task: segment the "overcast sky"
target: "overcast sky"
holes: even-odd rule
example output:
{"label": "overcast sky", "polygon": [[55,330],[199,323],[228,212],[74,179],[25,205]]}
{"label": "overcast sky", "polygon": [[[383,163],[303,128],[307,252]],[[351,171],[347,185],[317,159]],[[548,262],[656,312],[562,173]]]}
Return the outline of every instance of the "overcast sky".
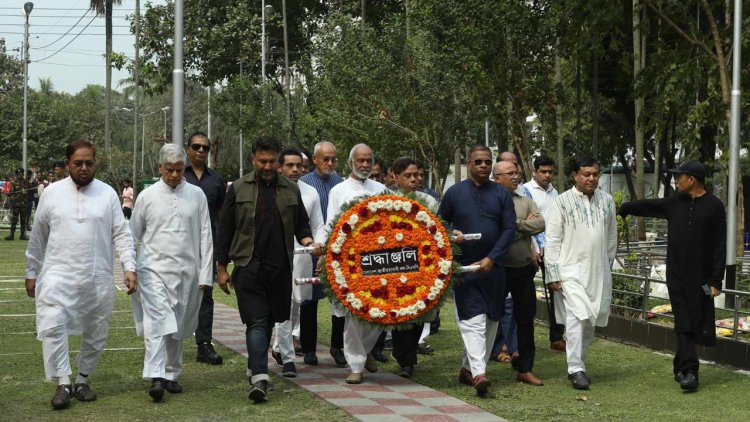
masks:
{"label": "overcast sky", "polygon": [[[55,90],[75,94],[89,84],[105,85],[105,17],[95,17],[94,13],[88,10],[90,0],[33,0],[34,8],[30,15],[29,42],[30,47],[29,84],[30,88],[39,89],[39,78],[51,78]],[[0,5],[0,37],[5,39],[8,53],[20,58],[20,53],[12,50],[20,48],[23,42],[24,24],[23,6],[26,1],[18,0],[1,0]],[[126,16],[135,14],[135,0],[123,0],[121,6],[115,6],[113,14],[113,52],[126,54],[131,60],[134,56],[134,36],[130,34],[129,25]],[[127,71],[112,70],[113,89],[118,90],[118,82],[128,77]],[[165,0],[149,0],[154,4],[164,4]],[[141,0],[141,11],[144,11],[146,0]]]}

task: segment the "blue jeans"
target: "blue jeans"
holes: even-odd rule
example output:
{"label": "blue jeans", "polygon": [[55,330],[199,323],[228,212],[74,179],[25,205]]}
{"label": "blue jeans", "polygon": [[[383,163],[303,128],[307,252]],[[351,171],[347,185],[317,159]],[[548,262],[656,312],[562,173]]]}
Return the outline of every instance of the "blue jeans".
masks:
{"label": "blue jeans", "polygon": [[247,366],[254,376],[261,374],[268,374],[268,349],[270,341],[270,337],[272,330],[272,324],[267,316],[263,316],[252,320],[246,324],[246,344],[248,355],[248,362]]}

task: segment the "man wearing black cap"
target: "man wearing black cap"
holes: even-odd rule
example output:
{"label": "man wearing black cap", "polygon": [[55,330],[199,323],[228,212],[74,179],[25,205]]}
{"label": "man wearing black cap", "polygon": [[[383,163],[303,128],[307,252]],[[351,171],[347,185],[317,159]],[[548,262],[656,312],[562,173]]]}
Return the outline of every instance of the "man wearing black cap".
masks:
{"label": "man wearing black cap", "polygon": [[635,201],[623,204],[619,213],[623,216],[631,215],[666,219],[668,224],[667,261],[667,274],[666,281],[675,320],[674,329],[677,336],[677,351],[673,363],[674,377],[684,391],[695,391],[698,387],[698,375],[699,363],[695,345],[716,346],[713,298],[720,294],[725,271],[726,231],[725,211],[722,202],[706,190],[704,183],[706,170],[703,164],[695,160],[688,160],[675,169],[669,171],[675,175],[678,194],[666,198]]}
{"label": "man wearing black cap", "polygon": [[18,168],[15,173],[15,176],[10,188],[9,197],[11,201],[12,212],[11,227],[9,236],[6,237],[5,240],[14,240],[15,233],[17,224],[20,216],[21,233],[20,236],[20,240],[27,240],[26,234],[27,222],[26,206],[27,204],[27,185],[24,176],[24,168]]}

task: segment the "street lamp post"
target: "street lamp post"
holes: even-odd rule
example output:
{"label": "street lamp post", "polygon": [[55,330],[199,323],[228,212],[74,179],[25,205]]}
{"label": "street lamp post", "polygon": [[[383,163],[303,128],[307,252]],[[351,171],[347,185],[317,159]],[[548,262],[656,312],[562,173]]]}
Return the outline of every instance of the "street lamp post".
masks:
{"label": "street lamp post", "polygon": [[180,145],[183,143],[184,131],[184,81],[183,56],[183,31],[184,9],[184,0],[175,0],[174,23],[174,67],[172,75],[173,102],[172,141],[174,143]]}
{"label": "street lamp post", "polygon": [[24,83],[23,106],[23,129],[22,152],[22,166],[24,170],[24,177],[26,177],[27,165],[27,143],[28,107],[28,75],[29,53],[29,16],[32,11],[34,6],[32,2],[25,2],[24,7],[25,22],[24,29],[24,44],[23,48],[24,52],[23,56],[24,62]]}
{"label": "street lamp post", "polygon": [[133,113],[134,122],[133,131],[134,129],[133,136],[133,164],[132,185],[137,192],[137,169],[135,164],[137,155],[137,121],[139,115],[136,110],[132,110],[125,107],[120,108],[124,111],[131,112]]}
{"label": "street lamp post", "polygon": [[262,35],[261,33],[262,49],[262,62],[261,71],[262,81],[265,82],[266,78],[267,50],[267,42],[265,30],[265,25],[266,15],[273,12],[273,7],[269,4],[268,6],[265,0],[262,0],[262,18],[261,27]]}

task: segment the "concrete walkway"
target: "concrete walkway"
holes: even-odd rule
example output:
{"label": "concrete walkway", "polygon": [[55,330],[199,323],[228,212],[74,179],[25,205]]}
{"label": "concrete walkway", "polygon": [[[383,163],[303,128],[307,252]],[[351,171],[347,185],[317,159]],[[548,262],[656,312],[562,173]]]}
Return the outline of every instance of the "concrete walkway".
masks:
{"label": "concrete walkway", "polygon": [[[413,421],[457,421],[468,422],[501,421],[505,420],[477,407],[435,390],[391,373],[379,372],[373,374],[365,373],[363,383],[358,385],[346,384],[344,380],[349,374],[349,369],[336,367],[327,347],[319,344],[317,352],[320,364],[316,366],[305,365],[300,357],[296,360],[297,378],[285,378],[291,382],[334,405],[361,421],[386,421],[390,422]],[[245,341],[245,327],[241,322],[238,310],[220,303],[215,303],[213,336],[216,341],[242,355],[247,356]],[[269,355],[269,369],[279,375],[281,369]]]}

